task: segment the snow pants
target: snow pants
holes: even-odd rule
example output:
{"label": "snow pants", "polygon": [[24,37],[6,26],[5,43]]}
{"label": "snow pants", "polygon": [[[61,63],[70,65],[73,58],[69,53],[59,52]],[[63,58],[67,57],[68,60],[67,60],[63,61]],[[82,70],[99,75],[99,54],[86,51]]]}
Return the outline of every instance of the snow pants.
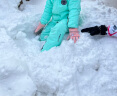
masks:
{"label": "snow pants", "polygon": [[43,30],[41,34],[39,39],[42,41],[46,41],[46,42],[43,47],[42,50],[43,51],[45,51],[46,49],[46,51],[52,48],[52,47],[59,46],[61,43],[65,33],[68,32],[68,24],[67,23],[68,19],[64,19],[60,21],[55,21],[53,20],[48,23],[48,24]]}

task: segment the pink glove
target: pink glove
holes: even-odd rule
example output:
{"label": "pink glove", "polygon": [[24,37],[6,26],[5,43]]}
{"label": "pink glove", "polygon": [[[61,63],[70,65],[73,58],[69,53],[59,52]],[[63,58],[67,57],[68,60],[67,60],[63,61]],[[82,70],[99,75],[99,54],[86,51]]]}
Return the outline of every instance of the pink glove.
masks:
{"label": "pink glove", "polygon": [[42,25],[41,23],[41,21],[35,31],[36,34],[40,29],[44,27],[46,25]]}
{"label": "pink glove", "polygon": [[74,43],[76,43],[76,42],[80,37],[79,32],[77,28],[73,28],[72,30],[70,27],[69,32],[69,37],[68,35],[67,40],[70,39],[74,40]]}

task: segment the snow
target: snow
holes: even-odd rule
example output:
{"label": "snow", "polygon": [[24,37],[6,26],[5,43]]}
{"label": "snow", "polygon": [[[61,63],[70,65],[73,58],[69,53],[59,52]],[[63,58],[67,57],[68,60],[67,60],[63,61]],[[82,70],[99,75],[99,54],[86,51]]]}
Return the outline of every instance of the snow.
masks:
{"label": "snow", "polygon": [[117,5],[117,0],[111,0],[111,3],[110,0],[102,0],[102,3],[103,1],[106,5],[117,8],[116,3]]}
{"label": "snow", "polygon": [[[117,54],[116,55],[117,45],[117,38],[105,36],[96,36],[92,37],[87,33],[80,33],[81,36],[78,42],[75,45],[72,40],[66,41],[66,35],[61,45],[62,46],[52,48],[50,51],[40,52],[41,47],[43,46],[44,42],[38,41],[39,36],[35,36],[33,33],[38,24],[44,9],[45,4],[46,0],[40,1],[42,0],[35,0],[28,2],[26,0],[19,11],[17,7],[20,1],[21,0],[13,0],[12,2],[8,0],[1,0],[0,5],[0,34],[1,32],[0,41],[0,96],[73,96],[116,96],[117,92],[117,58],[116,60]],[[82,9],[80,19],[81,25],[80,23],[79,31],[83,28],[92,26],[105,24],[107,26],[111,24],[117,24],[117,18],[116,20],[117,13],[117,9],[110,7],[106,6],[100,0],[94,1],[96,0],[82,0]]]}

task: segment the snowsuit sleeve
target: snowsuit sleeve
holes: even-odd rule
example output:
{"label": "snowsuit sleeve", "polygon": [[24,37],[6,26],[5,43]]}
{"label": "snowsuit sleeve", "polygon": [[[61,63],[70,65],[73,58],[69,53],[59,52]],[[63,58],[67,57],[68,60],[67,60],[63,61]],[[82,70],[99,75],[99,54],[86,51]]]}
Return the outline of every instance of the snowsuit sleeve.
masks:
{"label": "snowsuit sleeve", "polygon": [[44,12],[42,15],[41,20],[40,19],[41,24],[46,25],[49,21],[52,15],[52,11],[53,5],[51,0],[47,0],[46,3],[45,7]]}
{"label": "snowsuit sleeve", "polygon": [[69,11],[69,15],[68,18],[69,19],[68,26],[70,28],[78,28],[79,17],[81,9],[81,8],[80,4],[81,0],[69,0],[68,7]]}

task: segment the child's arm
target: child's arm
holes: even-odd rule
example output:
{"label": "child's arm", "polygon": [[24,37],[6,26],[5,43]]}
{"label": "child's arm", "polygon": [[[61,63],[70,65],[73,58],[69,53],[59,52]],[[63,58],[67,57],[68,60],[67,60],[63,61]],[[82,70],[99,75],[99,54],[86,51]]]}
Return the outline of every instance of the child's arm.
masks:
{"label": "child's arm", "polygon": [[46,3],[45,7],[44,12],[42,15],[41,20],[40,19],[41,24],[46,25],[49,21],[52,15],[52,11],[53,5],[51,1],[52,0],[47,0]]}
{"label": "child's arm", "polygon": [[52,11],[53,5],[51,1],[52,0],[47,0],[46,3],[45,7],[44,12],[42,15],[41,19],[38,26],[35,31],[35,34],[38,34],[38,31],[42,29],[48,22],[50,19],[52,15]]}
{"label": "child's arm", "polygon": [[79,38],[80,37],[79,32],[77,28],[78,28],[79,17],[81,9],[80,2],[80,0],[69,0],[68,5],[69,13],[68,20],[69,18],[68,25],[69,31],[69,35],[67,39],[73,39],[74,41],[75,44],[76,42]]}
{"label": "child's arm", "polygon": [[79,17],[81,9],[80,2],[82,1],[78,0],[69,0],[68,6],[69,12],[69,14],[68,19],[69,19],[68,23],[68,27],[71,28],[78,28]]}

